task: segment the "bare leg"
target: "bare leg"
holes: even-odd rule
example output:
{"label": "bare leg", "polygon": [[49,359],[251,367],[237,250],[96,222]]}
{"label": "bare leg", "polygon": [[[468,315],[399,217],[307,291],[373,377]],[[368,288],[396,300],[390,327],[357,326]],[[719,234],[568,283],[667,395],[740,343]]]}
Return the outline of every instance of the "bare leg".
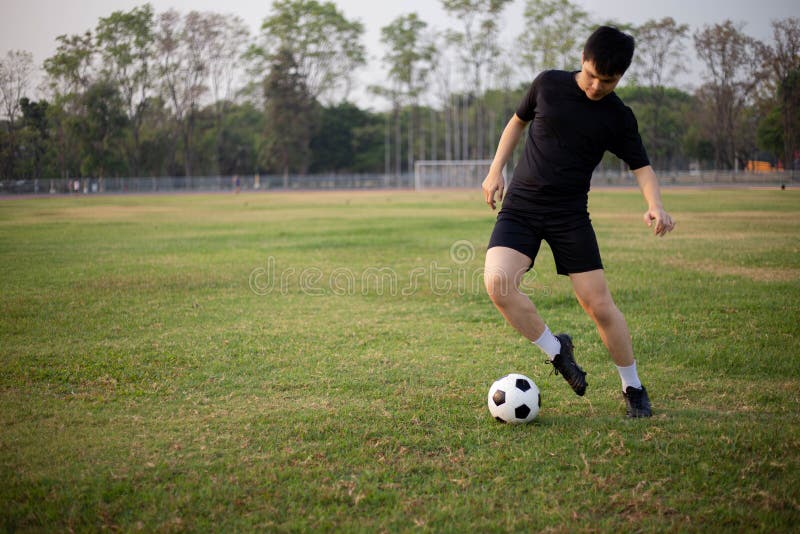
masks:
{"label": "bare leg", "polygon": [[612,359],[617,366],[624,367],[633,365],[634,359],[630,334],[624,316],[616,306],[608,288],[603,269],[581,273],[571,274],[570,278],[578,301],[595,323],[602,340],[609,352]]}
{"label": "bare leg", "polygon": [[525,337],[531,341],[537,340],[545,330],[545,324],[530,298],[519,290],[522,279],[531,264],[531,259],[525,255],[513,249],[505,247],[492,247],[486,253],[484,279],[487,291],[492,301],[508,322]]}

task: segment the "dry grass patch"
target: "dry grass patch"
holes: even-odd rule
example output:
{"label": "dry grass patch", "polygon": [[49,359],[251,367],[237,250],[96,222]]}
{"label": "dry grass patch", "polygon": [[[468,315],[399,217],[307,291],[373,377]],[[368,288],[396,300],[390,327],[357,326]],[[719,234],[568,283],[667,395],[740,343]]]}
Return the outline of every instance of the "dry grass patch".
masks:
{"label": "dry grass patch", "polygon": [[702,260],[689,260],[677,257],[664,258],[664,262],[673,267],[684,269],[715,276],[733,276],[742,277],[757,282],[790,282],[800,280],[800,269],[785,267],[751,267],[728,265],[708,259]]}

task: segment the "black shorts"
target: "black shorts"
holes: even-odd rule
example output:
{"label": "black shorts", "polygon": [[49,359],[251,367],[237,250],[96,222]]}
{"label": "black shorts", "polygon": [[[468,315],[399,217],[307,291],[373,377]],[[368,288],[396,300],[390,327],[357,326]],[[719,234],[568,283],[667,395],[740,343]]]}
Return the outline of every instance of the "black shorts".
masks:
{"label": "black shorts", "polygon": [[532,267],[539,250],[542,240],[546,240],[552,251],[558,274],[565,275],[591,271],[603,268],[596,237],[588,213],[532,214],[523,215],[515,212],[501,211],[498,215],[488,248],[499,246],[508,247],[524,254],[530,258]]}

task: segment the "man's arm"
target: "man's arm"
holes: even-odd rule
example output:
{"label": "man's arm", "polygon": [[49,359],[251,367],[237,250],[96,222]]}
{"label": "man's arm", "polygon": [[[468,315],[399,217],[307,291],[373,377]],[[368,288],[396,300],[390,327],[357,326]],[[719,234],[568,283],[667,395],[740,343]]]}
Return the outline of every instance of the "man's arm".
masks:
{"label": "man's arm", "polygon": [[495,193],[498,193],[498,200],[502,200],[504,192],[504,188],[505,184],[503,176],[503,169],[510,158],[528,122],[524,121],[514,114],[505,128],[500,139],[496,153],[487,176],[483,182],[482,187],[486,202],[493,210],[496,209]]}
{"label": "man's arm", "polygon": [[648,226],[652,227],[655,221],[654,233],[659,236],[663,236],[674,228],[674,222],[672,218],[663,208],[658,180],[651,166],[649,165],[632,171],[638,183],[642,193],[648,205],[648,208],[644,215],[644,221]]}

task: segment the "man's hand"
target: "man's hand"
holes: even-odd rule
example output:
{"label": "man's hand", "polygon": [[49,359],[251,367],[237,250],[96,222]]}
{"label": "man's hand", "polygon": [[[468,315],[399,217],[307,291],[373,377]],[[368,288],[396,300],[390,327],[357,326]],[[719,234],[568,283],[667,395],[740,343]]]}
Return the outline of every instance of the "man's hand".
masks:
{"label": "man's hand", "polygon": [[672,218],[664,209],[659,207],[660,208],[650,208],[644,215],[644,222],[650,227],[654,228],[655,235],[663,237],[668,232],[673,230],[675,224]]}
{"label": "man's hand", "polygon": [[498,194],[497,200],[500,201],[503,199],[504,189],[504,179],[501,172],[496,172],[491,169],[482,184],[482,188],[486,202],[494,211],[496,208],[495,192]]}
{"label": "man's hand", "polygon": [[663,237],[668,232],[672,231],[675,224],[672,218],[663,208],[658,180],[650,164],[632,171],[638,183],[649,208],[645,213],[643,217],[645,224],[654,229],[655,235]]}
{"label": "man's hand", "polygon": [[500,139],[496,153],[489,171],[482,185],[485,201],[494,210],[496,206],[495,194],[497,193],[497,200],[501,202],[504,196],[505,183],[502,172],[529,121],[524,121],[514,114],[505,127]]}

